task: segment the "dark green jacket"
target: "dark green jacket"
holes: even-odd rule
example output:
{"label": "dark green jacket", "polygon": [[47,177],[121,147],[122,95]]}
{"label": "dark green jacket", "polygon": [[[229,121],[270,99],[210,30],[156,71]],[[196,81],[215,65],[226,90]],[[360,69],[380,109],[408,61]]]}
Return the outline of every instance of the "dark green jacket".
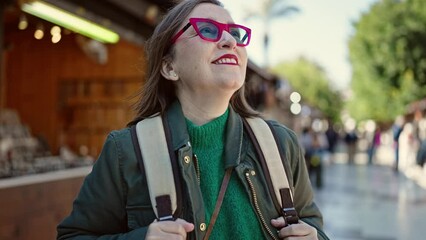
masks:
{"label": "dark green jacket", "polygon": [[[139,168],[134,149],[129,128],[118,131],[114,131],[109,134],[102,151],[91,172],[86,178],[78,196],[75,200],[71,214],[58,225],[58,239],[135,239],[139,240],[144,239],[149,225],[155,218],[151,205],[145,177]],[[251,200],[254,209],[263,225],[261,226],[266,239],[271,239],[270,233],[277,238],[277,232],[270,224],[271,219],[279,217],[279,213],[271,199],[262,169],[250,140],[243,128],[242,118],[231,109],[226,127],[225,166],[233,168],[247,190],[247,195]],[[193,160],[186,164],[183,160],[185,156],[192,156],[192,150],[189,141],[185,120],[180,105],[176,103],[170,107],[165,116],[166,122],[171,132],[173,149],[176,153],[176,157],[179,167],[180,182],[178,191],[181,195],[178,212],[179,217],[195,224],[195,230],[189,234],[189,239],[202,239],[205,233],[200,226],[205,222],[205,215],[202,196],[198,183],[196,168]],[[289,179],[289,184],[293,187],[295,207],[301,220],[315,227],[318,231],[318,239],[328,239],[322,231],[322,215],[313,201],[313,193],[309,180],[304,160],[295,135],[292,131],[277,123],[273,123],[274,129],[280,140],[279,145],[286,159],[284,163]],[[253,194],[256,194],[257,205],[254,201]]]}

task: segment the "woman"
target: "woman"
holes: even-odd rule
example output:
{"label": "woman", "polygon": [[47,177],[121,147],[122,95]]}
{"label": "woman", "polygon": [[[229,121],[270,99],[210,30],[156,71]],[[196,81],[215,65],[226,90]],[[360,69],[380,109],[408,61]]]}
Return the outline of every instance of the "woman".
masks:
{"label": "woman", "polygon": [[[295,135],[288,129],[276,123],[274,127],[280,141],[279,145],[288,159],[287,165],[290,185],[294,187],[294,201],[301,220],[298,224],[287,225],[279,215],[265,192],[266,184],[250,140],[242,127],[242,117],[258,116],[244,101],[244,82],[247,64],[247,53],[245,48],[250,40],[250,29],[234,24],[230,15],[217,0],[183,1],[172,9],[157,27],[146,46],[148,61],[147,79],[138,108],[138,115],[129,126],[153,115],[161,115],[170,129],[173,146],[180,164],[180,180],[183,191],[183,206],[175,221],[156,221],[149,198],[145,177],[138,168],[129,128],[111,133],[91,173],[86,179],[73,207],[72,213],[58,227],[58,239],[94,239],[101,236],[105,239],[197,239],[203,238],[215,205],[225,169],[232,169],[232,173],[218,217],[209,239],[275,239],[291,237],[295,239],[328,239],[322,231],[322,219],[319,210],[312,201],[313,195],[302,156]],[[251,180],[256,189],[258,205],[254,206],[245,173],[251,173]],[[195,156],[185,166],[182,160],[183,152]],[[194,163],[198,165],[199,172],[196,176]]]}

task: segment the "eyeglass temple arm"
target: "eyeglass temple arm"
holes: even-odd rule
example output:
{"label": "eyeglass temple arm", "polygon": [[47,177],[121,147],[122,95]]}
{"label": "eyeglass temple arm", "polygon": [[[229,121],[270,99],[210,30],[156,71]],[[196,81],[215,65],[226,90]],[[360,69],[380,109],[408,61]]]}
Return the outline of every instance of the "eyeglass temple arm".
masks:
{"label": "eyeglass temple arm", "polygon": [[173,38],[172,37],[171,44],[174,44],[179,37],[191,26],[191,23],[187,23],[189,24],[185,25],[184,29],[183,27]]}

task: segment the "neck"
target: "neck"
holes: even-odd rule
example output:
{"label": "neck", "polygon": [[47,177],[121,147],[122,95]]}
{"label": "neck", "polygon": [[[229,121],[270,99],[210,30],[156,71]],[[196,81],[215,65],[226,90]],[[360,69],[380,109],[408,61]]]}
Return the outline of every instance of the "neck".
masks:
{"label": "neck", "polygon": [[218,97],[210,98],[206,96],[199,98],[194,98],[194,96],[188,97],[183,96],[178,94],[178,98],[181,104],[184,116],[196,125],[201,126],[222,115],[227,109],[229,105],[229,98],[223,97],[222,98]]}

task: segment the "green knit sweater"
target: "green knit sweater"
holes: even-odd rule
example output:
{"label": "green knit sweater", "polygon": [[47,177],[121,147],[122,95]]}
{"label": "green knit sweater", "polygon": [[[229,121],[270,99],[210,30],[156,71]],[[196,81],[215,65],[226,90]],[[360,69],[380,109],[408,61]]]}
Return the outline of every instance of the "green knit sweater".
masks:
{"label": "green knit sweater", "polygon": [[[200,184],[206,211],[206,224],[208,225],[215,206],[222,181],[225,171],[223,158],[225,138],[225,128],[229,110],[227,110],[223,115],[201,126],[197,126],[187,119],[186,120],[194,154],[198,156],[198,162],[200,169]],[[250,202],[249,195],[245,190],[242,184],[234,172],[230,180],[222,205],[220,212],[210,237],[210,239],[263,239],[261,227],[253,208]]]}

